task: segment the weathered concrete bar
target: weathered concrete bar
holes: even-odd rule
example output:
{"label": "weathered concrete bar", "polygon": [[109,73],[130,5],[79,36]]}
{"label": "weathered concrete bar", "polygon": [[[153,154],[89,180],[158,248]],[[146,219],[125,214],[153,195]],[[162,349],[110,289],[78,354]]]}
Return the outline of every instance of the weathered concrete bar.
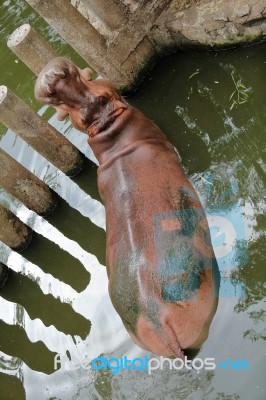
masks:
{"label": "weathered concrete bar", "polygon": [[77,148],[70,143],[67,139],[46,122],[33,110],[23,101],[13,93],[10,89],[5,86],[0,86],[0,119],[2,123],[16,133],[39,153],[58,168],[69,176],[73,176],[79,172],[82,168],[84,158]]}
{"label": "weathered concrete bar", "polygon": [[19,200],[30,209],[43,216],[48,214],[55,208],[57,201],[57,196],[48,186],[19,163],[0,148],[0,187],[2,187],[8,192]]}
{"label": "weathered concrete bar", "polygon": [[127,80],[117,63],[107,55],[107,50],[105,38],[95,29],[85,17],[81,15],[77,9],[68,1],[62,0],[26,0],[28,4],[34,8],[73,48],[84,60],[102,76],[109,79],[112,77],[112,82],[115,84],[120,86],[127,82]]}
{"label": "weathered concrete bar", "polygon": [[30,242],[32,237],[32,233],[31,229],[26,226],[23,222],[8,210],[0,204],[0,227],[1,225],[0,234],[0,241],[1,241],[14,250],[18,251],[22,251],[28,246]]}
{"label": "weathered concrete bar", "polygon": [[10,36],[7,42],[8,47],[33,71],[37,76],[44,66],[53,58],[58,56],[49,44],[43,39],[41,35],[34,30],[29,24],[23,24],[14,31]]}
{"label": "weathered concrete bar", "polygon": [[88,6],[91,11],[108,27],[112,29],[116,29],[120,27],[127,22],[127,12],[128,12],[127,8],[123,2],[118,0],[83,0],[83,3]]}
{"label": "weathered concrete bar", "polygon": [[0,288],[4,285],[8,277],[8,272],[9,270],[7,266],[0,262]]}

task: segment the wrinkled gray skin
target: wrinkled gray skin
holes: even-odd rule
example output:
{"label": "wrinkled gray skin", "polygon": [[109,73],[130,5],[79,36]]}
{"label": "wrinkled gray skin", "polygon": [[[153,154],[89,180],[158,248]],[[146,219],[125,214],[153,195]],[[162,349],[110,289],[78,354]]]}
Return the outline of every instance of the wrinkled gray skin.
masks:
{"label": "wrinkled gray skin", "polygon": [[68,115],[76,128],[88,134],[88,142],[99,162],[98,177],[98,188],[106,209],[107,233],[106,256],[110,296],[113,304],[129,333],[138,345],[159,355],[183,357],[184,350],[197,350],[207,338],[210,325],[218,304],[219,275],[210,239],[208,224],[196,192],[183,171],[176,152],[160,129],[140,112],[125,101],[110,82],[102,79],[91,81],[91,74],[88,69],[81,71],[70,60],[63,58],[56,58],[45,67],[38,77],[35,88],[35,94],[38,100],[56,107],[60,119]]}

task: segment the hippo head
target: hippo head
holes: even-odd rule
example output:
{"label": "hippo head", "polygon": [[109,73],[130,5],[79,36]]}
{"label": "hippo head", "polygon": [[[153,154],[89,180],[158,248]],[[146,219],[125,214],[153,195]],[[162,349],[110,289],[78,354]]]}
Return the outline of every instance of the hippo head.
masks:
{"label": "hippo head", "polygon": [[56,108],[58,119],[62,120],[69,115],[73,126],[79,130],[93,136],[103,131],[126,107],[126,103],[122,100],[120,95],[115,88],[110,82],[103,80],[91,81],[92,71],[88,68],[81,70],[67,58],[57,57],[49,62],[40,73],[35,85],[35,97],[40,101]]}

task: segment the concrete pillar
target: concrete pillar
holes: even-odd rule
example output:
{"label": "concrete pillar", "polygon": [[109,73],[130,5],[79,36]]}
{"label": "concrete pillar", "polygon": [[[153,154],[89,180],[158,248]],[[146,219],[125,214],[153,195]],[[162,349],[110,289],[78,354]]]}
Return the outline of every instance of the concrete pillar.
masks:
{"label": "concrete pillar", "polygon": [[43,216],[49,214],[55,207],[57,201],[57,197],[53,191],[43,182],[24,167],[0,148],[0,187],[3,187],[5,190],[18,199],[30,209]]}
{"label": "concrete pillar", "polygon": [[121,26],[127,22],[127,16],[128,10],[126,6],[119,0],[82,0],[85,5],[108,27],[112,29],[117,29],[121,28]]}
{"label": "concrete pillar", "polygon": [[90,23],[85,17],[81,15],[77,9],[67,0],[26,0],[29,5],[31,6],[59,33],[88,64],[98,72],[101,76],[111,80],[114,84],[119,86],[123,85],[123,73],[121,73],[120,69],[111,57],[107,57],[106,49],[107,50],[105,39]]}
{"label": "concrete pillar", "polygon": [[0,288],[4,285],[8,277],[8,271],[9,271],[8,267],[0,262]]}
{"label": "concrete pillar", "polygon": [[52,59],[58,56],[58,55],[47,42],[43,39],[41,35],[34,30],[29,24],[23,24],[14,31],[10,36],[7,42],[8,47],[37,75],[38,75],[44,66]]}
{"label": "concrete pillar", "polygon": [[67,139],[46,122],[33,110],[23,101],[19,98],[9,89],[5,86],[0,86],[0,121],[7,127],[15,132],[33,148],[58,168],[69,176],[73,176],[79,172],[82,168],[84,158],[76,147],[71,144]]}
{"label": "concrete pillar", "polygon": [[25,249],[31,241],[32,233],[31,229],[27,227],[24,223],[8,210],[4,207],[0,205],[0,241],[1,241],[14,250],[21,251]]}

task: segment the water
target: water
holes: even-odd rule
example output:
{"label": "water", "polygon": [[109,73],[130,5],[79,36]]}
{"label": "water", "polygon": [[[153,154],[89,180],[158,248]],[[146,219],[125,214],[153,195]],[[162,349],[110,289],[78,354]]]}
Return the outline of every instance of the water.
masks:
{"label": "water", "polygon": [[[48,38],[59,53],[69,55],[81,66],[85,66],[77,55],[21,0],[3,2],[0,8],[1,33],[0,44],[0,58],[1,84],[6,84],[61,131],[86,154],[89,160],[82,174],[71,181],[24,143],[13,133],[1,127],[1,147],[42,178],[62,196],[58,207],[45,221],[1,190],[0,202],[7,205],[36,232],[31,245],[24,253],[16,254],[1,243],[0,258],[13,269],[5,287],[0,290],[0,400],[15,399],[129,399],[250,400],[261,400],[265,399],[265,268],[265,146],[266,122],[265,99],[266,43],[224,52],[188,52],[176,54],[161,61],[136,93],[128,99],[161,127],[178,150],[187,173],[197,189],[213,226],[212,235],[222,276],[219,305],[211,327],[209,337],[197,357],[214,357],[218,361],[245,359],[250,362],[250,371],[225,371],[219,367],[213,371],[181,371],[157,370],[150,375],[142,371],[122,371],[114,376],[111,372],[69,368],[54,370],[53,360],[56,353],[68,354],[73,361],[86,356],[89,360],[102,354],[108,357],[134,357],[148,354],[136,346],[129,337],[109,300],[105,267],[105,227],[104,210],[97,191],[95,158],[86,143],[86,136],[73,130],[68,122],[58,123],[50,110],[39,106],[33,95],[34,76],[5,46],[6,38],[18,25],[29,21]],[[248,102],[230,109],[232,104],[231,95],[235,89],[231,74],[248,88]],[[228,250],[224,257],[218,254],[222,244],[216,228],[217,216],[221,219]],[[229,220],[234,230],[225,230]]]}

